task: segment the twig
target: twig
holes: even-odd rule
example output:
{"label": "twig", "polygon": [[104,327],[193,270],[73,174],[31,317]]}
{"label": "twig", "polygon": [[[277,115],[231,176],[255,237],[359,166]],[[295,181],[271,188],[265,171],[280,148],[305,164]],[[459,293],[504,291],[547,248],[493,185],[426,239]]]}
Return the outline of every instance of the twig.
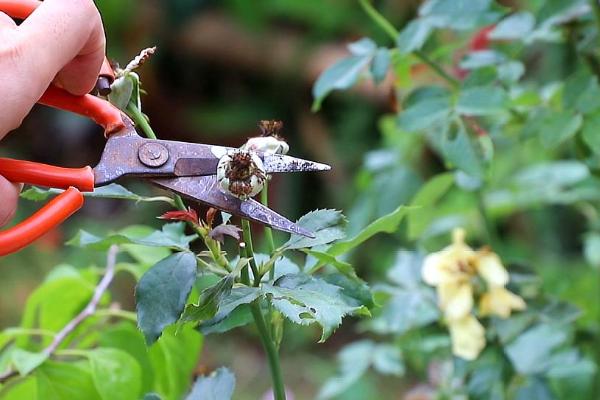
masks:
{"label": "twig", "polygon": [[118,252],[118,248],[116,245],[112,245],[108,250],[105,274],[97,286],[91,299],[87,306],[60,331],[54,338],[51,344],[41,352],[49,356],[56,350],[69,334],[70,334],[86,319],[94,314],[102,296],[110,284],[113,278],[115,273],[116,257]]}
{"label": "twig", "polygon": [[[105,274],[95,289],[93,296],[87,306],[55,335],[53,341],[41,352],[48,357],[53,354],[65,339],[69,335],[86,319],[94,314],[102,296],[112,281],[115,273],[116,259],[118,248],[116,245],[112,245],[108,250]],[[0,375],[0,383],[4,383],[19,374],[16,370],[10,370]]]}

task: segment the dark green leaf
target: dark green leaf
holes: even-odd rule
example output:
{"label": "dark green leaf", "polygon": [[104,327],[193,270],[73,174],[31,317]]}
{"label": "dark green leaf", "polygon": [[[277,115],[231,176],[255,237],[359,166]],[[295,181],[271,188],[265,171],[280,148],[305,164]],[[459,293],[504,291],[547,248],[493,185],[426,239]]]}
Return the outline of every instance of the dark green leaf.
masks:
{"label": "dark green leaf", "polygon": [[346,262],[339,260],[334,256],[329,253],[311,250],[304,251],[309,255],[315,258],[324,265],[330,265],[337,269],[339,272],[348,277],[355,280],[360,280],[356,274],[354,267],[350,264]]}
{"label": "dark green leaf", "polygon": [[319,323],[323,330],[320,342],[325,341],[341,323],[344,316],[349,315],[363,315],[369,311],[357,302],[348,301],[350,298],[344,295],[341,287],[330,284],[321,279],[302,274],[286,275],[277,280],[274,285],[263,285],[263,291],[269,295],[270,302],[287,318],[293,322],[304,325]]}
{"label": "dark green leaf", "polygon": [[234,374],[228,369],[224,367],[221,367],[208,376],[202,376],[197,379],[190,394],[186,398],[186,400],[229,400],[232,398],[236,382]]}
{"label": "dark green leaf", "polygon": [[345,218],[341,212],[336,210],[325,209],[321,210],[312,211],[300,218],[297,222],[298,225],[306,229],[314,234],[316,238],[309,238],[298,235],[291,235],[291,238],[281,247],[289,249],[296,249],[307,248],[327,244],[345,237],[344,228],[346,222]]}
{"label": "dark green leaf", "polygon": [[583,123],[583,119],[581,115],[577,114],[573,114],[566,112],[558,112],[547,115],[543,121],[539,131],[542,144],[547,148],[551,148],[557,146],[568,139],[574,136],[581,127]]}
{"label": "dark green leaf", "polygon": [[201,323],[198,328],[201,333],[205,335],[216,333],[223,333],[239,327],[247,325],[253,321],[253,317],[250,309],[247,304],[242,304],[222,319],[218,316],[208,321]]}
{"label": "dark green leaf", "polygon": [[467,174],[476,178],[480,178],[484,175],[483,162],[481,156],[476,148],[472,139],[471,139],[462,124],[456,130],[453,138],[447,133],[442,140],[442,153],[446,161],[451,165],[461,170]]}
{"label": "dark green leaf", "polygon": [[412,104],[408,105],[406,109],[401,112],[398,117],[398,127],[408,132],[415,132],[427,129],[447,119],[451,111],[451,106],[450,99],[445,97],[435,97],[433,98],[426,98]]}
{"label": "dark green leaf", "polygon": [[230,295],[234,280],[234,275],[229,274],[214,285],[203,290],[199,298],[198,304],[188,304],[185,308],[185,310],[180,319],[185,322],[193,321],[197,322],[207,320],[213,318],[217,312],[222,301]]}
{"label": "dark green leaf", "polygon": [[516,387],[515,396],[515,400],[555,400],[555,398],[552,394],[550,389],[547,384],[542,378],[538,377],[529,377],[520,382]]}
{"label": "dark green leaf", "polygon": [[515,369],[520,373],[525,374],[534,374],[541,373],[547,370],[550,358],[555,349],[564,343],[568,337],[564,327],[556,325],[546,324],[539,324],[529,329],[523,333],[505,347],[505,351]]}
{"label": "dark green leaf", "polygon": [[165,327],[177,321],[182,313],[196,278],[196,270],[197,266],[195,257],[192,253],[182,252],[170,256],[162,260],[143,275],[136,288],[136,307],[138,315],[138,325],[144,334],[148,345],[154,343],[161,334]]}
{"label": "dark green leaf", "polygon": [[334,89],[346,89],[352,87],[358,80],[360,75],[373,58],[372,54],[367,55],[351,56],[340,60],[324,71],[317,80],[313,88],[313,98],[314,96],[313,110],[318,110],[323,99]]}
{"label": "dark green leaf", "polygon": [[390,51],[386,48],[379,48],[376,52],[370,68],[371,75],[373,76],[375,83],[381,83],[385,78],[389,69],[391,60]]}
{"label": "dark green leaf", "polygon": [[126,400],[139,398],[141,393],[142,371],[140,366],[136,359],[124,351],[111,348],[97,348],[88,353],[91,367],[91,371],[95,387],[103,400]]}
{"label": "dark green leaf", "polygon": [[600,113],[597,113],[590,116],[586,117],[583,125],[582,134],[583,141],[588,145],[592,152],[596,154],[600,154]]}
{"label": "dark green leaf", "polygon": [[439,28],[449,28],[459,30],[467,30],[472,29],[478,26],[490,24],[498,19],[499,15],[490,9],[493,0],[430,0],[423,3],[419,10],[419,14],[422,18],[426,17],[430,19],[432,24]]}

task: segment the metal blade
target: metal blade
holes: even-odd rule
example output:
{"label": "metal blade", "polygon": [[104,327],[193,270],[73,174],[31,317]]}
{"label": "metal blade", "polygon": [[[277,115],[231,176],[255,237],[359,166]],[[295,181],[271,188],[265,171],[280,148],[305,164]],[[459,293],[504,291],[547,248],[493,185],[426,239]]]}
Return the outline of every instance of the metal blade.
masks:
{"label": "metal blade", "polygon": [[199,177],[184,177],[172,179],[152,179],[152,182],[161,187],[195,201],[200,202],[237,216],[266,225],[270,226],[278,230],[313,238],[314,234],[294,223],[258,202],[251,199],[243,201],[222,192],[219,188],[215,176],[201,176]]}
{"label": "metal blade", "polygon": [[261,157],[267,173],[303,172],[316,171],[327,171],[332,168],[328,165],[280,154],[263,154]]}

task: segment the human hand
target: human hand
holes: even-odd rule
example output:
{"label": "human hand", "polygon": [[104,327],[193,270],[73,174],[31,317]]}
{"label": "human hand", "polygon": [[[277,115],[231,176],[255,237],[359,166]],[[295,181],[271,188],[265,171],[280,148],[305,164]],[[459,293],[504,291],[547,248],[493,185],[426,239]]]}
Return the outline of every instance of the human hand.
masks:
{"label": "human hand", "polygon": [[[92,0],[46,0],[18,27],[11,18],[0,11],[0,102],[0,140],[10,131],[17,128],[33,106],[52,82],[73,94],[82,95],[92,90],[96,82],[105,54],[105,39],[101,18]],[[11,183],[0,175],[0,225],[7,223],[15,214],[20,186]]]}

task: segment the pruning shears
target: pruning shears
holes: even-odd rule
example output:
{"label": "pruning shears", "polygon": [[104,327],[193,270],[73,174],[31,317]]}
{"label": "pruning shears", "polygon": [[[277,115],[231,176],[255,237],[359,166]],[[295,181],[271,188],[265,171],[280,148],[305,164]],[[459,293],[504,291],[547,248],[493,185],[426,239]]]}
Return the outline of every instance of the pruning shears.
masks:
{"label": "pruning shears", "polygon": [[[10,228],[0,232],[0,256],[15,252],[25,247],[50,230],[64,221],[83,206],[84,198],[82,192],[93,192],[94,188],[106,185],[124,177],[146,180],[160,187],[189,199],[215,208],[289,233],[312,237],[312,233],[253,199],[242,200],[223,191],[219,186],[216,179],[217,166],[222,156],[236,150],[227,147],[204,144],[142,138],[137,134],[133,122],[117,108],[107,101],[93,95],[75,96],[55,86],[50,86],[40,99],[39,103],[79,114],[90,118],[103,128],[107,141],[99,163],[95,167],[65,168],[27,161],[4,158],[0,158],[0,174],[13,183],[23,183],[64,190],[29,218]],[[290,172],[323,171],[331,169],[328,165],[284,155],[257,152],[267,174]],[[25,18],[41,3],[37,1],[0,0],[0,10],[15,18]],[[115,76],[106,61],[99,78],[99,90],[106,90],[106,85],[111,83]]]}

